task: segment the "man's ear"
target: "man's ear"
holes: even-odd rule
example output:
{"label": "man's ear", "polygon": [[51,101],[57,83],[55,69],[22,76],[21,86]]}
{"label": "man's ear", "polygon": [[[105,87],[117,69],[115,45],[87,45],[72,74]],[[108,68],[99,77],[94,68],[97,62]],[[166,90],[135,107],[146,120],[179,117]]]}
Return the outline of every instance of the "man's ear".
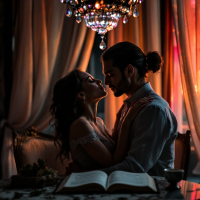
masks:
{"label": "man's ear", "polygon": [[125,74],[127,78],[133,76],[134,72],[134,67],[130,64],[128,64],[124,71]]}

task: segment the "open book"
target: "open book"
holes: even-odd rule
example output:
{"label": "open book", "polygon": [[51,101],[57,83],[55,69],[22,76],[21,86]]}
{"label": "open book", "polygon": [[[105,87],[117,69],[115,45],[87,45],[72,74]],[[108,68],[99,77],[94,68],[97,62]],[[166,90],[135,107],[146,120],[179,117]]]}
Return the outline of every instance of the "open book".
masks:
{"label": "open book", "polygon": [[73,173],[69,176],[66,177],[60,184],[55,191],[55,193],[80,193],[95,192],[93,191],[99,192],[103,192],[107,191],[112,193],[116,191],[121,192],[135,191],[138,192],[158,192],[154,179],[146,173],[133,173],[121,171],[116,171],[112,172],[109,176],[104,172],[100,171],[89,171],[91,172]]}

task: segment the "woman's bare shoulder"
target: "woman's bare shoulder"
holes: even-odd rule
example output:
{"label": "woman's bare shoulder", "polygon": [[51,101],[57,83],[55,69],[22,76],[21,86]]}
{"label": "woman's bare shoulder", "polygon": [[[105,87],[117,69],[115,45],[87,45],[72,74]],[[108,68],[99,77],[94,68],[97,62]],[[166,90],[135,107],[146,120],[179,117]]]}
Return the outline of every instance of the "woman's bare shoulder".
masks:
{"label": "woman's bare shoulder", "polygon": [[100,125],[104,126],[104,122],[100,117],[96,117],[99,124],[102,124]]}
{"label": "woman's bare shoulder", "polygon": [[89,122],[85,119],[81,117],[77,119],[71,124],[70,129],[70,138],[73,139],[77,139],[83,137],[89,133],[93,132],[94,131],[92,127]]}

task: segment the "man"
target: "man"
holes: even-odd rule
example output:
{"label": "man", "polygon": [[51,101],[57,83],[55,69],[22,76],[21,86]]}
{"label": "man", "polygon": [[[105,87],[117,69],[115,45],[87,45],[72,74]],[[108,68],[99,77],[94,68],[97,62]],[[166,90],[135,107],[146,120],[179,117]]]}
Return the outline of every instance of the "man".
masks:
{"label": "man", "polygon": [[[101,169],[108,174],[116,170],[119,170],[133,172],[146,172],[150,175],[157,176],[163,176],[163,168],[174,168],[174,141],[177,135],[177,122],[175,117],[169,107],[168,103],[157,94],[154,92],[149,83],[145,81],[146,74],[151,71],[154,73],[158,71],[162,65],[162,59],[157,52],[149,52],[146,56],[140,48],[129,42],[122,42],[113,46],[103,53],[101,57],[103,68],[103,72],[105,76],[105,84],[110,87],[116,97],[126,94],[127,98],[124,102],[119,123],[114,127],[120,128],[123,118],[128,110],[130,105],[134,102],[144,97],[150,96],[154,99],[151,103],[142,109],[133,123],[130,132],[130,147],[126,157],[123,162],[109,168]],[[118,133],[115,130],[113,134]],[[114,138],[118,136],[113,135]]]}
{"label": "man", "polygon": [[[174,168],[174,141],[177,136],[177,121],[167,102],[154,92],[149,83],[145,81],[146,74],[151,71],[155,73],[160,70],[163,63],[162,59],[157,52],[150,52],[145,55],[140,48],[129,42],[121,42],[113,46],[104,52],[101,57],[103,68],[103,72],[105,76],[105,85],[108,85],[111,89],[116,97],[126,94],[127,98],[119,112],[120,117],[117,117],[113,133],[112,138],[116,138],[117,143],[118,133],[128,110],[131,104],[144,97],[152,97],[153,101],[142,109],[132,124],[130,134],[130,142],[127,154],[123,162],[119,163],[112,167],[100,169],[108,174],[114,171],[119,170],[131,172],[146,172],[150,175],[155,176],[163,176],[165,168]],[[67,172],[78,171],[77,166],[72,164],[72,168]]]}

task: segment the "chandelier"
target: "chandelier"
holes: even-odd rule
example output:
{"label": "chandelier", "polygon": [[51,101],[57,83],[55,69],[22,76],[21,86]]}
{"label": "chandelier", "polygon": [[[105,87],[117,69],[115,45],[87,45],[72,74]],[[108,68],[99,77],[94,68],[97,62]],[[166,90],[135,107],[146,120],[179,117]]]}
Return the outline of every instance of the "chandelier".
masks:
{"label": "chandelier", "polygon": [[136,6],[138,3],[142,3],[143,0],[113,0],[115,1],[109,0],[60,0],[62,4],[63,3],[67,3],[67,9],[65,13],[66,17],[71,17],[73,11],[76,18],[76,22],[79,23],[81,22],[83,17],[85,20],[86,26],[90,28],[94,31],[98,32],[98,33],[102,39],[102,40],[99,46],[103,51],[106,47],[106,45],[103,39],[106,33],[116,27],[117,27],[118,23],[120,17],[123,16],[123,22],[125,25],[128,21],[128,17],[126,16],[130,16],[133,15],[133,17],[137,17],[139,14]]}

